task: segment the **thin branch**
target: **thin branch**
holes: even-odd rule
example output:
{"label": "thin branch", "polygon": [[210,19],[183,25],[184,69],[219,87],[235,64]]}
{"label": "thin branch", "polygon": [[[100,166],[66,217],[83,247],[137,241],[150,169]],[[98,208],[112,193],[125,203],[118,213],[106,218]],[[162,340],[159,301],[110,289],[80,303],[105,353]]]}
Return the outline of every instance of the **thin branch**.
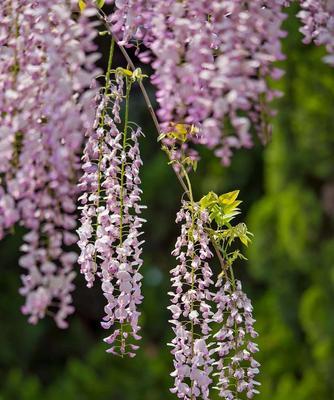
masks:
{"label": "thin branch", "polygon": [[213,235],[209,232],[209,236],[211,239],[212,244],[214,249],[217,256],[222,269],[222,276],[224,273],[225,275],[227,270],[225,261],[223,258],[219,249],[219,247]]}

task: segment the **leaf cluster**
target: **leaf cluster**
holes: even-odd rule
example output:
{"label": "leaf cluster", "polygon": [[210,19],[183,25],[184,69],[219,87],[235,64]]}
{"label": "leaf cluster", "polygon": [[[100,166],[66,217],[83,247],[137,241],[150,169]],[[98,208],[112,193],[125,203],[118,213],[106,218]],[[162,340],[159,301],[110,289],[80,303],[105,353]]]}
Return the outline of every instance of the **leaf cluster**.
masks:
{"label": "leaf cluster", "polygon": [[189,136],[193,135],[197,133],[198,133],[198,128],[194,125],[187,124],[181,123],[176,123],[178,124],[173,123],[170,127],[168,131],[169,132],[164,132],[158,137],[158,141],[160,141],[167,138],[167,139],[171,139],[180,143],[186,143]]}
{"label": "leaf cluster", "polygon": [[215,193],[211,191],[199,201],[200,210],[208,212],[211,224],[209,231],[210,235],[215,247],[221,252],[225,265],[231,267],[237,259],[246,259],[238,248],[230,252],[229,249],[237,238],[238,240],[247,247],[251,240],[252,233],[248,231],[246,224],[242,222],[235,225],[231,223],[235,217],[241,213],[239,207],[242,201],[238,200],[239,190],[236,190],[231,192],[226,193],[219,196]]}
{"label": "leaf cluster", "polygon": [[125,68],[119,67],[110,71],[116,75],[118,75],[129,78],[132,82],[138,82],[147,77],[149,77],[147,75],[143,74],[141,68],[137,68],[133,71],[130,70]]}
{"label": "leaf cluster", "polygon": [[226,193],[219,196],[215,193],[211,191],[207,195],[203,196],[199,203],[201,209],[209,211],[210,220],[216,223],[219,228],[226,226],[228,227],[230,222],[238,215],[240,214],[240,209],[237,207],[242,203],[237,198],[239,194],[239,189],[231,192]]}

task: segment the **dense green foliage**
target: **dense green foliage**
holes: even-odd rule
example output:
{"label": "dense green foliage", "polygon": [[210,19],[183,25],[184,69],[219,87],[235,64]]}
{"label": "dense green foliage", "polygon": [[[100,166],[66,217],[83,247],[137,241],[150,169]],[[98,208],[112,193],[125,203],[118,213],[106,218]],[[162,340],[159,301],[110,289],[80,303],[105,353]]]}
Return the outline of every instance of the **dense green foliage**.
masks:
{"label": "dense green foliage", "polygon": [[261,333],[260,345],[262,349],[263,371],[262,377],[263,387],[261,399],[283,400],[292,398],[296,400],[317,399],[332,399],[334,387],[333,375],[334,361],[334,214],[334,134],[334,116],[332,108],[334,96],[334,72],[318,62],[322,51],[302,48],[292,39],[287,44],[286,76],[281,87],[287,95],[281,100],[279,114],[276,120],[273,142],[265,152],[264,175],[265,195],[252,206],[249,217],[249,224],[256,238],[250,249],[250,273],[255,282],[261,286],[261,291],[255,294],[259,300],[257,304],[258,328]]}
{"label": "dense green foliage", "polygon": [[[334,400],[334,312],[334,111],[334,74],[332,69],[320,61],[324,50],[302,46],[296,20],[291,18],[286,25],[290,33],[285,43],[287,61],[283,63],[287,73],[279,84],[285,95],[277,105],[278,115],[275,119],[273,141],[264,152],[260,145],[251,151],[242,151],[236,155],[230,168],[224,170],[208,151],[204,154],[194,181],[196,200],[212,189],[217,193],[240,189],[240,198],[245,200],[240,207],[249,228],[255,235],[247,255],[250,261],[241,263],[237,271],[254,303],[261,352],[259,358],[263,365],[261,375],[262,393],[257,399],[284,400]],[[75,296],[77,315],[71,318],[69,331],[58,331],[51,321],[45,320],[37,326],[29,326],[19,310],[23,300],[18,293],[20,271],[17,262],[22,231],[4,240],[1,245],[0,288],[0,400],[89,400],[166,400],[174,398],[168,391],[172,381],[169,375],[172,361],[166,344],[171,334],[168,324],[167,297],[169,270],[174,264],[170,254],[179,229],[173,222],[180,203],[181,191],[164,155],[160,150],[147,112],[138,96],[134,119],[147,121],[145,128],[146,136],[142,141],[145,164],[143,171],[144,201],[149,207],[147,214],[144,275],[143,336],[142,348],[134,360],[116,358],[106,353],[98,321],[102,313],[103,300],[98,291],[85,289],[82,276],[77,277],[78,289]]]}

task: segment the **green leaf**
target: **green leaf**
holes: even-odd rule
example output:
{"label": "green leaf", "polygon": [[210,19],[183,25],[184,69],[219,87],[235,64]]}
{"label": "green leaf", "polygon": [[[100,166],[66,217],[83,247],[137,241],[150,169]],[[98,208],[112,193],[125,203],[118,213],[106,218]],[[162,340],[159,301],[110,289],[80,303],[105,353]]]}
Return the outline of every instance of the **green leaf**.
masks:
{"label": "green leaf", "polygon": [[105,0],[96,0],[96,3],[97,7],[101,9],[103,6],[105,2]]}
{"label": "green leaf", "polygon": [[231,262],[231,266],[234,262],[234,261],[238,259],[247,260],[247,258],[238,250],[237,250],[233,251],[233,252],[229,254],[229,259],[228,257],[230,264]]}
{"label": "green leaf", "polygon": [[226,205],[223,205],[222,207],[225,213],[227,213],[231,212],[235,210],[240,210],[237,207],[243,202],[241,201],[235,201],[234,203]]}
{"label": "green leaf", "polygon": [[78,0],[78,4],[81,12],[82,11],[87,7],[85,6],[87,6],[85,1],[83,0]]}
{"label": "green leaf", "polygon": [[248,230],[246,224],[242,223],[239,223],[238,225],[230,227],[222,232],[222,237],[226,239],[228,239],[228,243],[230,246],[237,237],[244,245],[248,246],[248,245],[251,240],[249,236],[253,236],[252,235]]}
{"label": "green leaf", "polygon": [[223,221],[227,223],[233,220],[235,216],[239,215],[240,213],[241,215],[241,211],[238,209],[235,210],[229,213],[223,214]]}
{"label": "green leaf", "polygon": [[131,77],[132,77],[133,73],[131,70],[120,67],[116,68],[116,70],[113,70],[111,71],[116,73],[115,74]]}
{"label": "green leaf", "polygon": [[223,194],[219,196],[219,203],[223,205],[223,204],[230,205],[234,203],[238,196],[240,192],[239,190],[237,190]]}
{"label": "green leaf", "polygon": [[243,235],[239,236],[240,241],[246,246],[248,246],[248,244],[250,240],[246,235]]}
{"label": "green leaf", "polygon": [[218,197],[214,192],[209,192],[207,195],[203,196],[199,202],[201,209],[206,209],[210,211],[211,207],[217,203]]}
{"label": "green leaf", "polygon": [[132,75],[132,79],[135,83],[135,81],[140,81],[145,78],[148,77],[147,75],[143,74],[141,68],[137,68],[133,71]]}

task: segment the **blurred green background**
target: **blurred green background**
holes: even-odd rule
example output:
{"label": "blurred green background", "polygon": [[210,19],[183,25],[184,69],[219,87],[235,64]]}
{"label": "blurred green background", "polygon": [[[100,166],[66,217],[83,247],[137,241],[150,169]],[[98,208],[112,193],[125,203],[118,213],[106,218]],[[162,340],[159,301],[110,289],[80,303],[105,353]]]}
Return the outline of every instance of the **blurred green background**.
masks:
{"label": "blurred green background", "polygon": [[[252,150],[237,152],[230,168],[223,168],[210,152],[204,152],[194,182],[197,199],[211,189],[219,193],[240,188],[243,214],[255,238],[247,253],[249,261],[239,266],[237,272],[254,304],[259,336],[262,391],[259,400],[334,400],[334,106],[334,70],[321,62],[325,49],[302,46],[296,18],[291,17],[284,23],[289,35],[284,44],[287,60],[281,63],[287,74],[276,86],[286,94],[276,105],[279,115],[274,119],[273,140],[265,150],[259,144]],[[0,243],[0,400],[149,400],[167,400],[175,398],[169,393],[172,359],[166,345],[171,336],[166,307],[168,303],[169,269],[175,264],[170,255],[178,232],[174,219],[179,206],[181,193],[176,180],[159,148],[148,113],[138,95],[132,104],[132,119],[143,125],[147,137],[142,140],[144,167],[142,171],[144,202],[148,207],[147,214],[144,274],[143,337],[141,349],[134,360],[119,359],[105,353],[106,346],[101,339],[105,333],[99,326],[104,301],[98,290],[85,288],[82,276],[77,277],[78,288],[75,293],[76,315],[70,319],[70,328],[65,331],[57,330],[52,320],[44,320],[37,326],[29,326],[19,311],[23,301],[18,292],[21,271],[18,262],[22,231]]]}

